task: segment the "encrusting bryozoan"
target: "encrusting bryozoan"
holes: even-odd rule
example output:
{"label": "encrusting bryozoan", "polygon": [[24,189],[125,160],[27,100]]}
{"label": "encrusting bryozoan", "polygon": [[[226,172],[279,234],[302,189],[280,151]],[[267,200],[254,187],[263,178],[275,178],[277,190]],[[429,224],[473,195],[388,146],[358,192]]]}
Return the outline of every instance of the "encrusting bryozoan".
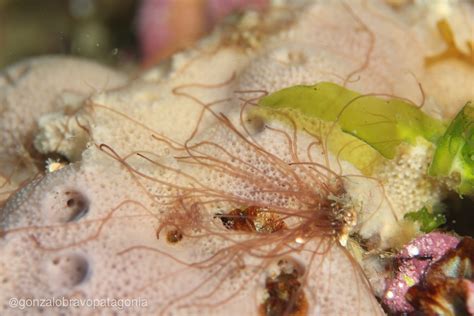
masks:
{"label": "encrusting bryozoan", "polygon": [[[406,26],[392,9],[377,1],[311,1],[275,5],[264,14],[245,13],[237,25],[223,26],[191,49],[174,55],[167,66],[158,66],[124,87],[97,93],[82,103],[76,112],[60,115],[45,113],[34,119],[42,129],[34,144],[37,150],[56,148],[72,162],[61,169],[42,175],[10,197],[0,213],[0,314],[15,313],[8,305],[9,297],[88,299],[142,299],[141,303],[123,310],[146,314],[187,315],[380,315],[384,312],[373,294],[382,292],[370,271],[364,276],[364,252],[354,236],[373,243],[372,250],[400,246],[417,233],[403,226],[403,214],[442,198],[443,185],[432,182],[427,173],[433,148],[426,144],[402,144],[393,160],[385,160],[369,175],[325,147],[326,139],[299,128],[291,116],[282,114],[279,120],[270,120],[251,111],[264,96],[290,86],[328,81],[363,94],[378,94],[425,104],[420,109],[440,119],[442,111],[430,92],[420,89],[426,70],[424,62],[426,47],[415,31]],[[83,138],[70,138],[67,146],[57,146],[59,138],[68,132],[56,128],[72,117],[72,128]],[[92,309],[81,307],[66,310],[71,314],[95,313]],[[105,307],[110,312],[121,308]],[[36,307],[27,311],[38,312]]]}

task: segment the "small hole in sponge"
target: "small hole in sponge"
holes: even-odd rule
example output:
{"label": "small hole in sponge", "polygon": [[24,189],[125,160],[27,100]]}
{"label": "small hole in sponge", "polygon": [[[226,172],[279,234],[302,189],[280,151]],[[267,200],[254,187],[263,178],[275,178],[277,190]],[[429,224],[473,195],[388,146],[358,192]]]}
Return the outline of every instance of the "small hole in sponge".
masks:
{"label": "small hole in sponge", "polygon": [[246,128],[251,135],[255,135],[261,133],[265,130],[265,126],[266,127],[264,118],[261,117],[256,115],[250,115],[245,118],[245,120]]}
{"label": "small hole in sponge", "polygon": [[67,200],[65,205],[68,211],[68,217],[66,220],[66,222],[76,221],[83,217],[87,213],[89,209],[89,202],[87,198],[81,193],[77,191],[68,191],[65,192]]}
{"label": "small hole in sponge", "polygon": [[52,287],[57,288],[70,288],[75,286],[83,282],[86,278],[88,274],[89,270],[89,264],[86,258],[79,254],[65,254],[67,255],[56,256],[51,259],[48,265],[48,279]]}

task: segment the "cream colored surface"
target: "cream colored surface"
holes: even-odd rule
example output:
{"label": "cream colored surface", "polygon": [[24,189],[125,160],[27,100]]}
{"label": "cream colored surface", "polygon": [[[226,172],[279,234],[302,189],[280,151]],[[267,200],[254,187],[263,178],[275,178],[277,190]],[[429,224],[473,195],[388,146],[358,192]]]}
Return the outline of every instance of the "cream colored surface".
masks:
{"label": "cream colored surface", "polygon": [[[49,56],[26,60],[6,68],[0,74],[0,145],[0,174],[6,180],[0,183],[0,201],[6,199],[11,191],[17,189],[19,185],[43,171],[37,168],[42,164],[38,161],[40,153],[44,154],[53,152],[62,153],[61,146],[68,146],[69,140],[81,132],[77,128],[69,134],[65,133],[66,129],[63,124],[57,124],[56,128],[49,126],[47,131],[41,131],[48,117],[62,116],[61,120],[66,121],[64,113],[72,113],[92,94],[126,84],[126,76],[91,61],[59,56]],[[55,140],[34,141],[39,137],[49,137]],[[73,119],[67,120],[71,126],[75,123]],[[71,154],[69,158],[76,159],[80,158]],[[32,143],[40,144],[36,149]],[[74,150],[70,149],[69,154]],[[37,135],[43,133],[47,135]]]}
{"label": "cream colored surface", "polygon": [[[292,146],[278,129],[293,135],[289,126],[275,122],[250,127],[250,135],[245,134],[239,114],[245,99],[257,98],[263,90],[271,92],[290,85],[332,81],[362,92],[390,94],[420,102],[422,98],[417,82],[424,76],[425,42],[389,8],[370,1],[345,5],[336,2],[318,1],[299,9],[275,9],[274,15],[291,13],[293,21],[281,32],[258,37],[258,31],[239,30],[251,44],[244,49],[233,45],[222,46],[220,39],[229,35],[219,31],[192,50],[173,56],[169,67],[160,66],[123,88],[102,92],[104,85],[94,84],[97,91],[78,112],[80,120],[86,120],[91,133],[86,148],[84,138],[72,137],[62,149],[64,155],[77,158],[76,162],[31,183],[11,198],[0,213],[0,227],[7,232],[0,240],[0,314],[15,313],[5,305],[9,297],[14,297],[145,298],[149,307],[134,310],[142,314],[195,315],[255,315],[264,298],[264,275],[270,260],[252,255],[249,249],[235,249],[243,237],[227,232],[213,215],[231,206],[227,203],[212,200],[225,195],[235,201],[265,203],[277,209],[305,205],[305,198],[290,189],[314,191],[315,197],[321,189],[308,172],[292,171],[291,162],[308,160],[308,147],[314,139],[301,132]],[[429,159],[426,148],[415,148],[396,163],[388,163],[383,174],[363,178],[356,169],[313,146],[310,152],[313,159],[343,176],[345,187],[359,213],[357,230],[367,237],[379,234],[385,246],[397,232],[398,221],[419,199],[412,189],[427,185],[426,177],[419,172]],[[286,256],[302,264],[307,273],[303,289],[308,300],[310,315],[376,315],[382,313],[358,266],[345,249],[332,240],[316,237],[305,242],[303,251],[291,251]],[[65,131],[53,127],[63,124],[64,117],[45,113],[57,110],[45,105],[43,111],[23,125],[25,130],[37,121],[42,130],[36,147],[51,148]],[[155,238],[159,224],[172,220],[189,225],[181,228],[188,234],[205,234],[199,238],[186,238],[176,245],[167,244],[163,237]],[[201,146],[194,153],[202,156],[198,166],[180,158],[187,153],[184,144]],[[425,111],[441,114],[435,94],[428,96]],[[68,202],[72,194],[84,204],[86,215]],[[440,191],[421,189],[428,199],[439,199]],[[205,166],[212,159],[220,159],[222,169]],[[212,264],[208,267],[188,265],[208,259]],[[78,314],[88,314],[94,311],[80,308],[67,311]],[[195,211],[192,201],[210,202]],[[46,73],[47,80],[56,80],[56,73]],[[45,87],[37,90],[49,95]],[[213,112],[202,110],[206,104]],[[264,25],[266,16],[257,20]],[[231,123],[220,117],[223,112]],[[276,245],[267,244],[267,251]]]}

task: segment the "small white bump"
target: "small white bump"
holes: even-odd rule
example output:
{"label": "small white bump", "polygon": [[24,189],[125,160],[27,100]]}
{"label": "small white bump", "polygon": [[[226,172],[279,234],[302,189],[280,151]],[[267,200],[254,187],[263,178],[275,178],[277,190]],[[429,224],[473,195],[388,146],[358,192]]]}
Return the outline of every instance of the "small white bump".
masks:
{"label": "small white bump", "polygon": [[414,257],[418,255],[419,255],[419,248],[415,246],[411,245],[410,244],[407,248],[409,256]]}
{"label": "small white bump", "polygon": [[386,298],[389,299],[393,299],[395,295],[394,294],[392,291],[387,291],[385,295]]}
{"label": "small white bump", "polygon": [[301,237],[297,237],[295,240],[295,242],[299,244],[302,244],[306,241]]}

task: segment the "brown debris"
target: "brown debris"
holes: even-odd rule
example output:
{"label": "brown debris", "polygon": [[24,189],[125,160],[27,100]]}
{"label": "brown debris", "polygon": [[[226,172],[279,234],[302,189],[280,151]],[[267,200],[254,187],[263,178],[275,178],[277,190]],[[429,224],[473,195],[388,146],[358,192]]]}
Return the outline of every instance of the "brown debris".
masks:
{"label": "brown debris", "polygon": [[248,232],[265,233],[273,233],[285,228],[286,228],[286,224],[280,218],[277,214],[267,209],[256,206],[250,206],[244,209],[235,209],[227,214],[216,214],[221,220],[223,224],[227,229],[232,230]]}
{"label": "brown debris", "polygon": [[176,229],[174,229],[167,232],[167,241],[172,244],[173,244],[177,243],[183,239],[183,236],[180,230]]}
{"label": "brown debris", "polygon": [[274,277],[269,277],[266,279],[265,286],[268,296],[264,303],[260,307],[260,315],[265,316],[280,316],[284,315],[291,316],[298,316],[307,315],[308,307],[308,303],[305,297],[303,290],[301,289],[300,274],[293,266],[286,270],[283,266],[287,263],[282,260],[278,264],[282,269],[278,275]]}

